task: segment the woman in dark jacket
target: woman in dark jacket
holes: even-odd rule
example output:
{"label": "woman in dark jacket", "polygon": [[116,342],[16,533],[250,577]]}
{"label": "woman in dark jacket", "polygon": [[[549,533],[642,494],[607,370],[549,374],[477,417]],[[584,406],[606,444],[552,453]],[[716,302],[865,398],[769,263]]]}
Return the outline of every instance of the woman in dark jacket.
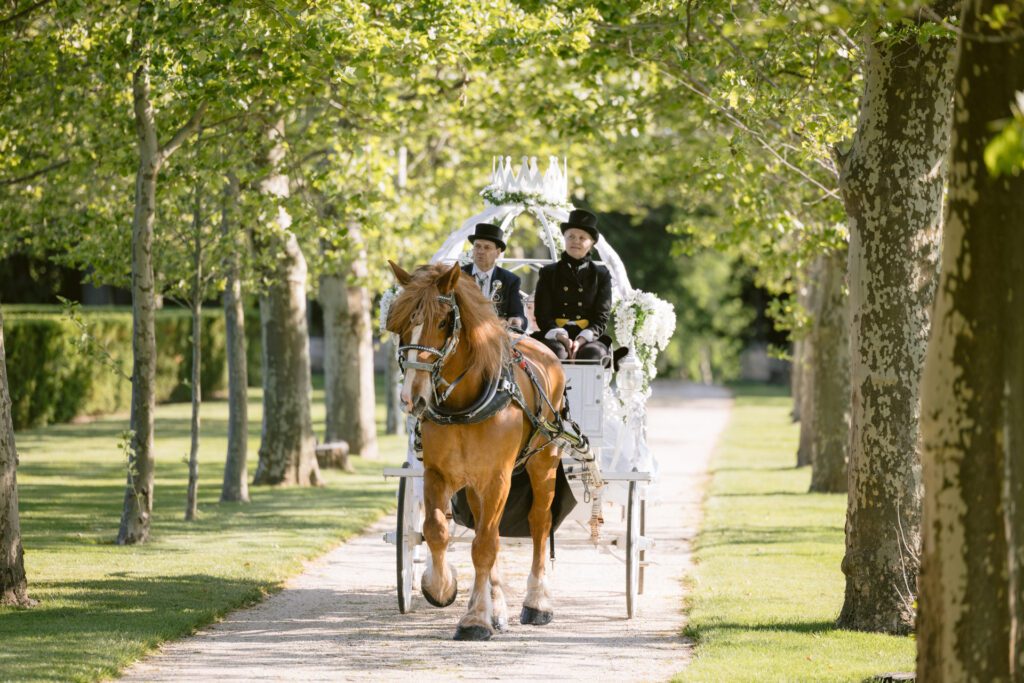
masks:
{"label": "woman in dark jacket", "polygon": [[599,236],[596,215],[588,211],[578,209],[571,212],[567,221],[560,226],[565,239],[565,249],[559,261],[541,268],[535,295],[535,318],[539,329],[535,336],[543,341],[561,359],[600,359],[609,354],[609,338],[604,335],[611,309],[612,299],[612,285],[610,273],[604,266],[592,262],[590,252]]}

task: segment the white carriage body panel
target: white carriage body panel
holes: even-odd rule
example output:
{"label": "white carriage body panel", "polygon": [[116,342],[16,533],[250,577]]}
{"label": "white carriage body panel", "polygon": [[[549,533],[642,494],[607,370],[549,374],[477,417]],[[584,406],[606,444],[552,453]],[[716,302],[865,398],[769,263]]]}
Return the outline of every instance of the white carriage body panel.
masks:
{"label": "white carriage body panel", "polygon": [[562,366],[565,373],[567,392],[571,418],[577,422],[585,435],[589,438],[592,447],[596,450],[603,445],[604,427],[604,401],[605,385],[610,371],[597,363],[563,363]]}

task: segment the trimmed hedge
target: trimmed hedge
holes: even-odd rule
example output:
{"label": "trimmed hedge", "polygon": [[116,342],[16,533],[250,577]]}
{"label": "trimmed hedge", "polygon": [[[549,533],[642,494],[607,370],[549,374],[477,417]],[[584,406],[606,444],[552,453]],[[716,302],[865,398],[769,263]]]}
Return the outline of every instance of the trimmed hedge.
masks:
{"label": "trimmed hedge", "polygon": [[[36,306],[30,310],[4,306],[4,334],[14,427],[21,429],[68,421],[78,416],[122,411],[130,408],[131,386],[129,381],[98,359],[80,351],[76,342],[82,332],[55,307],[49,313]],[[157,401],[190,401],[191,353],[191,313],[182,309],[167,309],[156,312],[157,358]],[[83,308],[81,313],[91,336],[119,362],[124,376],[130,375],[132,367],[131,336],[132,321],[130,312],[110,308],[96,309]],[[202,327],[203,340],[201,378],[204,397],[226,391],[227,377],[225,326],[222,311],[215,308],[203,312]],[[247,334],[249,359],[259,359],[258,316],[246,319],[255,323],[256,334]]]}

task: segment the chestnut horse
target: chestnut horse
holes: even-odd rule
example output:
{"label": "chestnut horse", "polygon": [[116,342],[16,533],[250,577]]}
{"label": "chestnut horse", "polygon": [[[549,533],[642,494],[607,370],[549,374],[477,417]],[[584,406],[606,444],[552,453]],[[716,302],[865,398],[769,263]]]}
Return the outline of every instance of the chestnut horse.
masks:
{"label": "chestnut horse", "polygon": [[[451,496],[464,486],[476,525],[472,551],[475,576],[468,606],[456,629],[455,640],[488,640],[495,631],[507,629],[509,615],[497,562],[499,547],[499,528],[517,456],[536,450],[525,463],[534,499],[528,517],[533,544],[533,561],[520,621],[525,624],[543,625],[551,621],[553,614],[545,581],[544,552],[551,526],[550,508],[554,495],[559,452],[549,435],[536,432],[532,418],[513,400],[488,418],[472,424],[445,424],[431,421],[431,415],[459,413],[474,405],[508,366],[513,353],[512,338],[474,281],[461,277],[459,264],[422,266],[412,274],[389,262],[403,290],[391,305],[386,328],[400,337],[400,357],[405,371],[401,396],[406,411],[422,420],[425,520],[422,531],[430,551],[430,561],[422,578],[421,592],[430,604],[441,607],[452,604],[458,591],[454,567],[447,562]],[[566,379],[555,355],[538,341],[525,337],[517,339],[514,377],[521,393],[522,404],[531,408],[533,415],[558,425]],[[538,394],[537,387],[543,387],[548,399]]]}

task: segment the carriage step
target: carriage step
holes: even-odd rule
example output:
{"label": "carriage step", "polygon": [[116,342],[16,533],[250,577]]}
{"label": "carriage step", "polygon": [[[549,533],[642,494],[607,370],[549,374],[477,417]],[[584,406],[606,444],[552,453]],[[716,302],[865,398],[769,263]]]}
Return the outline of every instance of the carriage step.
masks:
{"label": "carriage step", "polygon": [[[641,536],[638,543],[638,550],[643,551],[650,550],[656,547],[656,541],[649,537]],[[610,545],[620,548],[625,548],[627,539],[621,535],[614,538],[610,541]]]}
{"label": "carriage step", "polygon": [[[388,531],[383,534],[383,538],[384,542],[394,545],[397,541],[397,531]],[[418,545],[424,542],[423,534],[419,533],[410,534],[410,538],[415,541],[414,545]]]}

